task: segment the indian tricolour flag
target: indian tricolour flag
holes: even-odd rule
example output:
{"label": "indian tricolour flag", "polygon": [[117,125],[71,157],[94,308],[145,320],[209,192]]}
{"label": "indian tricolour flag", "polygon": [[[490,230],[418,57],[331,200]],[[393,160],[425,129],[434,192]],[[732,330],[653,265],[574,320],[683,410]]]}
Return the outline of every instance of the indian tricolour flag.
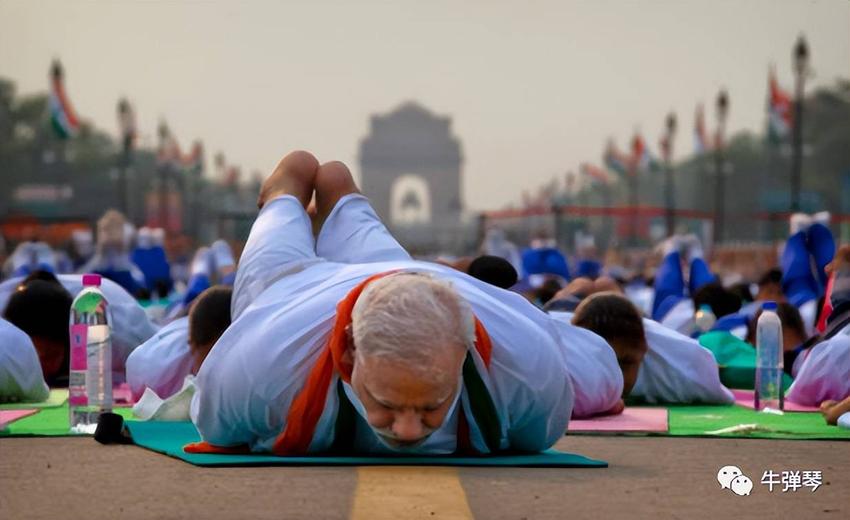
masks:
{"label": "indian tricolour flag", "polygon": [[633,137],[632,144],[632,155],[630,159],[636,170],[643,171],[658,169],[658,161],[652,153],[641,135],[638,133]]}
{"label": "indian tricolour flag", "polygon": [[771,142],[779,142],[788,136],[792,127],[793,122],[792,113],[792,103],[790,95],[785,91],[781,89],[776,78],[775,71],[771,68],[769,75],[768,114],[768,137]]}
{"label": "indian tricolour flag", "polygon": [[605,165],[611,170],[621,175],[627,174],[629,170],[629,156],[619,150],[613,140],[609,140],[603,157]]}
{"label": "indian tricolour flag", "polygon": [[51,89],[49,99],[49,107],[51,122],[52,126],[60,138],[65,139],[74,136],[79,128],[79,121],[69,101],[65,91],[63,79],[63,70],[61,65],[58,61],[54,61],[51,70]]}

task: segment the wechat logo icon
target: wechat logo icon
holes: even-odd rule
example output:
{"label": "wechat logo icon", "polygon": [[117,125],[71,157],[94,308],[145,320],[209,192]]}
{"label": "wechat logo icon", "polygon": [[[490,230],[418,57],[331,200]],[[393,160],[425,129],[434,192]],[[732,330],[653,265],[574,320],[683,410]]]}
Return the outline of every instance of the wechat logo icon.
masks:
{"label": "wechat logo icon", "polygon": [[738,496],[750,495],[753,488],[753,484],[750,478],[743,474],[740,468],[733,466],[724,466],[718,470],[717,476],[717,480],[720,484],[722,489],[728,489]]}

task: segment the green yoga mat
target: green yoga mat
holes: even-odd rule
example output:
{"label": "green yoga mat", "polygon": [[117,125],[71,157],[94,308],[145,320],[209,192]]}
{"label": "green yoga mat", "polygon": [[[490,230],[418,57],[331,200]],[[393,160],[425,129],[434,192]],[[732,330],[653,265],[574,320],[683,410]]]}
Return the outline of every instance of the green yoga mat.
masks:
{"label": "green yoga mat", "polygon": [[[42,408],[35,414],[9,424],[6,429],[0,431],[0,437],[17,436],[77,436],[70,433],[69,418],[69,408],[66,402],[64,405],[51,408]],[[132,410],[128,408],[115,408],[114,412],[121,415],[126,419],[132,418]]]}
{"label": "green yoga mat", "polygon": [[[760,412],[734,405],[726,406],[669,406],[669,436],[683,436],[807,440],[850,440],[850,430],[828,425],[820,414],[814,413],[787,412],[782,416]],[[714,434],[708,433],[742,424],[755,424],[760,429],[753,431]]]}
{"label": "green yoga mat", "polygon": [[592,459],[579,455],[550,450],[537,454],[508,455],[477,457],[437,456],[417,457],[341,457],[333,456],[279,457],[271,455],[243,455],[191,454],[183,452],[183,445],[201,440],[193,424],[189,422],[148,422],[128,421],[127,425],[136,444],[145,448],[174,457],[197,466],[376,466],[380,465],[467,466],[534,467],[580,467],[599,468],[608,467],[606,462]]}
{"label": "green yoga mat", "polygon": [[46,401],[32,403],[20,402],[0,404],[0,410],[34,409],[51,408],[58,407],[64,405],[68,398],[68,389],[52,389],[48,398]]}

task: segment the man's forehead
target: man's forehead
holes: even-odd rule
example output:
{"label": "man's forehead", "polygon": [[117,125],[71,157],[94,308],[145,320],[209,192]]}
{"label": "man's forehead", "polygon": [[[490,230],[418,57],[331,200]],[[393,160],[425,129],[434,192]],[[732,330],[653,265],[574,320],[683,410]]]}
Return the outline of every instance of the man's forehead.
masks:
{"label": "man's forehead", "polygon": [[386,407],[397,409],[410,408],[419,409],[438,408],[451,399],[457,389],[456,385],[448,384],[435,386],[426,390],[408,391],[387,386],[372,381],[363,384],[363,388],[371,399]]}
{"label": "man's forehead", "polygon": [[402,362],[387,359],[381,356],[364,356],[358,368],[365,384],[374,397],[394,399],[394,395],[403,394],[427,394],[430,400],[441,394],[450,394],[454,386],[454,380],[458,378],[460,373],[459,367],[453,367],[453,363],[446,359],[444,364],[438,360],[426,367],[412,367]]}

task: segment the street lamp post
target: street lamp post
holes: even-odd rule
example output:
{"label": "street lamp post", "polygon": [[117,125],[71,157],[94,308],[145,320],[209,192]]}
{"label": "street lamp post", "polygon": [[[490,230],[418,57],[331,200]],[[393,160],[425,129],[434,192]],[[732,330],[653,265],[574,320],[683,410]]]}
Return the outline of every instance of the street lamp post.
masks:
{"label": "street lamp post", "polygon": [[639,226],[638,228],[639,211],[638,207],[639,201],[639,178],[638,180],[640,155],[639,156],[640,138],[636,133],[632,141],[632,155],[629,161],[628,167],[629,193],[629,201],[631,218],[630,219],[630,242],[632,246],[637,246],[639,242],[638,235]]}
{"label": "street lamp post", "polygon": [[726,120],[728,114],[729,104],[728,94],[724,89],[719,92],[716,102],[717,126],[715,149],[715,186],[714,243],[718,244],[723,241],[725,214],[724,202],[725,190],[724,155],[724,149],[725,145],[724,140]]}
{"label": "street lamp post", "polygon": [[120,208],[127,218],[130,218],[129,211],[127,176],[131,161],[131,152],[134,128],[133,127],[131,108],[126,98],[122,98],[118,103],[117,108],[119,123],[121,128],[122,148],[121,155],[119,161],[119,177],[118,181],[119,199]]}
{"label": "street lamp post", "polygon": [[808,45],[805,39],[801,34],[794,48],[793,55],[793,62],[796,78],[792,142],[793,146],[791,181],[791,212],[800,211],[801,180],[802,174],[802,137],[803,115],[804,81],[808,71],[809,57]]}
{"label": "street lamp post", "polygon": [[666,118],[666,133],[661,142],[661,148],[664,155],[665,171],[665,194],[666,216],[666,228],[667,236],[672,236],[675,231],[675,192],[674,179],[672,167],[672,155],[673,139],[676,129],[677,120],[675,115],[672,111]]}
{"label": "street lamp post", "polygon": [[167,184],[168,170],[170,167],[170,154],[173,150],[170,150],[170,132],[168,127],[164,121],[159,124],[158,132],[160,143],[160,152],[162,156],[158,166],[159,178],[159,201],[158,205],[160,225],[167,232],[169,227],[168,224],[168,189]]}

